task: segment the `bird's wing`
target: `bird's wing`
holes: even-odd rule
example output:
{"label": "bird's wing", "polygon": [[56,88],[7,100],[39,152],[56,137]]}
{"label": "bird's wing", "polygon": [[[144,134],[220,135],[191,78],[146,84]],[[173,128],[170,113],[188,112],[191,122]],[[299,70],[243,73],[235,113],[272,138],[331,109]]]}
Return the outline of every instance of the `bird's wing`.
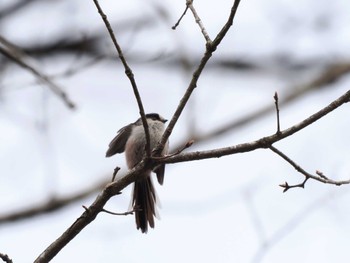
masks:
{"label": "bird's wing", "polygon": [[119,130],[117,136],[110,142],[109,147],[106,153],[106,157],[109,157],[117,153],[121,153],[124,152],[126,143],[132,131],[132,125],[127,125]]}

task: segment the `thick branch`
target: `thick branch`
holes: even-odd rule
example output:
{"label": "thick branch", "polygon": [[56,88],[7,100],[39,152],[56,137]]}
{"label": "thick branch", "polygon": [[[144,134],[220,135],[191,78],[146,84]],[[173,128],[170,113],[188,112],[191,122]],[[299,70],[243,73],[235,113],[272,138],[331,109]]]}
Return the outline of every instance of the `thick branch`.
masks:
{"label": "thick branch", "polygon": [[138,175],[142,174],[143,171],[154,168],[158,163],[173,163],[219,157],[226,155],[251,151],[261,148],[269,148],[272,144],[297,132],[311,124],[350,100],[350,90],[343,95],[321,110],[299,123],[285,130],[281,131],[281,133],[262,138],[253,142],[241,144],[235,146],[212,150],[210,151],[204,151],[181,154],[167,158],[155,158],[152,162],[147,164],[143,161],[133,169],[124,177],[117,181],[109,184],[96,199],[92,205],[81,215],[71,227],[67,230],[36,259],[36,263],[49,261],[85,227],[97,217],[98,213],[102,211],[105,204],[111,197],[117,194],[128,185],[136,180]]}
{"label": "thick branch", "polygon": [[107,185],[101,193],[97,197],[91,206],[85,209],[85,211],[64,233],[47,248],[39,256],[33,263],[44,263],[48,262],[56,256],[62,248],[70,242],[83,229],[96,218],[99,213],[103,211],[103,207],[112,196],[119,194],[121,190],[136,180],[138,176],[142,174],[146,169],[150,169],[143,160],[141,163],[137,165],[134,169],[130,170],[126,176],[118,180]]}
{"label": "thick branch", "polygon": [[299,123],[294,125],[287,129],[283,130],[278,134],[274,134],[266,137],[264,137],[255,141],[217,149],[205,151],[200,151],[187,153],[183,153],[163,160],[162,163],[175,163],[187,161],[202,160],[202,159],[215,158],[221,157],[227,155],[252,151],[256,149],[263,148],[268,148],[274,143],[292,135],[297,132],[313,123],[344,104],[350,101],[350,89],[346,93],[341,96],[319,111],[305,119]]}
{"label": "thick branch", "polygon": [[13,262],[7,254],[0,253],[0,260],[1,258],[4,262],[8,263],[12,263]]}

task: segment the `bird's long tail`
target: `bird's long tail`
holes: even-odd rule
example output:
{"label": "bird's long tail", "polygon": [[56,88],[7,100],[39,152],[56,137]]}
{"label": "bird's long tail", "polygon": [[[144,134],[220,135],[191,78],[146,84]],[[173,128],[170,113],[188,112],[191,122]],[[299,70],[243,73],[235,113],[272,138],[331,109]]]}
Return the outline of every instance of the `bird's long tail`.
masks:
{"label": "bird's long tail", "polygon": [[132,205],[135,210],[135,217],[137,229],[141,229],[142,233],[147,233],[148,229],[148,224],[152,228],[154,228],[154,217],[158,215],[156,209],[157,195],[155,189],[152,182],[151,176],[147,176],[147,178],[139,180],[134,183],[134,187],[132,197]]}

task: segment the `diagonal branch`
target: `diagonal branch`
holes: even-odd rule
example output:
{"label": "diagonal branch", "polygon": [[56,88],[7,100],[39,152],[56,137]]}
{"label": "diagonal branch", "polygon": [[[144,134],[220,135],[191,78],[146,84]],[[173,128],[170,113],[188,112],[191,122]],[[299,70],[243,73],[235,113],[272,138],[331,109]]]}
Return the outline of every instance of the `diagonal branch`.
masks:
{"label": "diagonal branch", "polygon": [[[308,81],[295,87],[290,87],[289,90],[294,90],[290,93],[284,94],[283,98],[278,97],[278,105],[280,106],[284,105],[285,106],[294,102],[303,95],[309,92],[311,92],[333,83],[338,80],[350,71],[350,64],[336,64],[329,67],[319,75],[315,78],[310,81]],[[224,124],[220,127],[217,127],[210,131],[206,133],[196,134],[184,140],[187,141],[192,139],[197,143],[205,141],[215,138],[245,125],[249,124],[258,119],[275,110],[276,112],[276,105],[269,104],[265,105],[267,106],[261,107],[250,113],[238,119],[234,116],[232,121]],[[176,149],[183,145],[180,146],[173,147]]]}
{"label": "diagonal branch", "polygon": [[67,106],[71,109],[75,108],[75,105],[61,87],[60,87],[55,83],[46,75],[41,72],[28,62],[25,58],[25,54],[14,45],[4,38],[5,37],[0,36],[0,53],[13,61],[20,66],[31,72],[38,79],[49,87],[56,95],[62,99]]}
{"label": "diagonal branch", "polygon": [[[247,152],[262,148],[270,148],[273,143],[283,139],[297,132],[311,124],[350,100],[350,90],[321,110],[299,123],[285,130],[281,131],[281,133],[262,138],[256,141],[248,143],[245,143],[234,146],[207,151],[201,151],[181,154],[167,158],[162,158],[150,160],[143,160],[134,168],[127,173],[127,175],[114,182],[108,184],[98,196],[90,207],[86,209],[84,213],[55,241],[43,252],[39,256],[34,263],[49,262],[54,256],[89,224],[92,222],[103,209],[104,206],[111,197],[118,194],[127,186],[133,182],[146,170],[153,170],[154,167],[162,163],[173,163],[197,160],[219,157],[232,154]],[[346,181],[342,181],[338,184],[349,183]]]}
{"label": "diagonal branch", "polygon": [[137,101],[138,106],[140,115],[141,117],[143,126],[145,131],[146,139],[146,144],[145,148],[146,148],[147,157],[150,157],[151,153],[150,144],[150,138],[148,124],[146,118],[145,113],[140,94],[139,93],[134,75],[125,58],[121,48],[119,44],[118,43],[112,28],[108,20],[106,15],[103,11],[99,4],[98,0],[93,0],[100,15],[106,27],[114,45],[118,53],[120,59],[124,67],[126,76],[128,77],[132,86],[135,97]]}
{"label": "diagonal branch", "polygon": [[[81,193],[69,195],[65,197],[56,197],[53,202],[49,201],[46,203],[33,206],[21,211],[14,211],[7,214],[0,215],[0,223],[12,221],[14,218],[20,220],[35,216],[60,209],[74,202],[86,196],[101,190],[107,184],[107,180],[106,180],[89,189],[82,190]],[[302,95],[330,82],[329,79],[333,82],[338,79],[344,74],[349,71],[350,67],[347,65],[340,64],[332,66],[318,76],[313,80],[301,85],[296,89],[295,87],[293,93],[285,95],[278,99],[278,105],[285,105],[294,101]],[[172,147],[174,150],[169,151],[174,153],[165,158],[180,154],[184,150],[186,142],[194,142],[197,144],[217,137],[225,133],[255,120],[274,109],[276,110],[276,107],[268,105],[264,108],[259,109],[251,114],[241,119],[225,125],[205,134],[199,135],[195,135],[195,137],[189,138],[186,141]]]}
{"label": "diagonal branch", "polygon": [[134,182],[137,178],[141,174],[147,169],[149,169],[148,165],[145,161],[141,161],[137,166],[130,170],[126,176],[121,178],[118,180],[107,185],[103,190],[97,197],[93,203],[87,208],[85,206],[84,211],[80,217],[58,238],[38,256],[34,263],[44,263],[48,262],[54,258],[63,248],[89,224],[96,218],[99,213],[103,211],[104,206],[110,198],[116,195],[120,194],[121,190],[130,184]]}
{"label": "diagonal branch", "polygon": [[[137,179],[140,174],[147,170],[153,170],[154,167],[162,163],[174,163],[220,157],[226,155],[247,152],[262,148],[263,149],[269,148],[272,144],[287,137],[292,135],[311,124],[350,100],[350,90],[343,95],[321,110],[308,118],[297,124],[276,134],[259,139],[253,142],[245,143],[229,147],[211,150],[179,154],[168,158],[156,158],[152,160],[145,159],[127,173],[127,175],[107,185],[95,200],[69,228],[43,252],[39,256],[35,261],[36,263],[49,261],[66,245],[88,225],[92,222],[103,209],[104,206],[111,197],[120,193],[120,191]],[[194,73],[191,81],[163,136],[162,141],[156,148],[162,150],[186,104],[197,85],[197,82],[206,64],[228,31],[232,23],[240,1],[236,0],[231,10],[229,19],[215,39],[212,44],[207,44],[205,53],[198,67]],[[107,19],[99,7],[97,0],[94,1],[111,35],[112,39],[115,39]],[[133,84],[133,75],[131,71],[130,80]],[[116,47],[119,47],[116,41],[114,41]],[[126,63],[125,69],[128,71],[128,67]],[[123,57],[121,51],[118,55]]]}
{"label": "diagonal branch", "polygon": [[204,26],[196,10],[193,5],[193,0],[187,0],[186,3],[187,6],[191,11],[194,17],[196,22],[200,28],[203,35],[208,45],[209,43],[209,46],[212,42],[207,31]]}
{"label": "diagonal branch", "polygon": [[194,152],[184,153],[174,156],[168,158],[163,161],[159,161],[159,163],[176,163],[180,162],[189,161],[199,160],[211,158],[218,158],[223,156],[228,155],[252,151],[261,148],[268,148],[274,143],[292,135],[297,132],[310,125],[342,105],[350,101],[350,89],[348,91],[325,107],[302,121],[282,131],[278,134],[276,133],[272,135],[265,137],[259,139],[255,141],[217,149],[204,151],[198,151]]}
{"label": "diagonal branch", "polygon": [[0,253],[0,260],[1,258],[4,262],[8,263],[12,263],[13,262],[7,254]]}
{"label": "diagonal branch", "polygon": [[186,7],[183,13],[175,24],[172,28],[174,31],[180,23],[183,18],[185,15],[189,7],[187,2]]}
{"label": "diagonal branch", "polygon": [[155,149],[156,155],[160,153],[163,149],[167,141],[170,136],[175,125],[187,103],[192,93],[197,86],[198,80],[204,68],[214,52],[232,25],[240,0],[235,0],[232,8],[231,9],[230,15],[226,23],[218,34],[215,39],[212,43],[206,43],[206,50],[196,70],[194,71],[192,79],[175,112],[164,133],[161,141]]}

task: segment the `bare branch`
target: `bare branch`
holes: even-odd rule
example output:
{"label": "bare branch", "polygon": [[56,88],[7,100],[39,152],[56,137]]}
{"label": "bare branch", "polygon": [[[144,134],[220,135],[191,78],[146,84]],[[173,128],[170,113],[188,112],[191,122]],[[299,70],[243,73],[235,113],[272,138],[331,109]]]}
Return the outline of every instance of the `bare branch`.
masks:
{"label": "bare branch", "polygon": [[279,108],[278,94],[279,93],[275,92],[274,97],[276,110],[277,120],[277,134],[280,134],[281,133],[280,128],[280,123]]}
{"label": "bare branch", "polygon": [[199,26],[204,37],[208,45],[210,45],[212,42],[207,31],[204,26],[199,16],[198,15],[196,10],[193,5],[193,0],[187,0],[186,3],[187,7],[189,7],[194,17],[196,22]]}
{"label": "bare branch", "polygon": [[175,125],[187,103],[192,93],[197,86],[198,80],[204,68],[211,57],[213,53],[232,25],[240,0],[235,0],[229,16],[228,20],[212,43],[206,45],[206,50],[197,68],[193,74],[193,77],[175,112],[164,133],[161,141],[156,148],[156,153],[160,154],[163,149],[165,144],[170,136]]}
{"label": "bare branch", "polygon": [[186,149],[192,146],[194,142],[194,140],[189,140],[191,141],[188,141],[185,145],[174,152],[174,153],[163,156],[156,157],[152,157],[152,159],[156,160],[160,160],[172,157],[173,156],[177,155],[181,153]]}
{"label": "bare branch", "polygon": [[15,63],[31,72],[34,76],[49,87],[58,97],[62,99],[67,106],[71,109],[75,108],[75,104],[69,99],[68,95],[64,92],[62,88],[52,81],[48,76],[41,72],[28,62],[25,58],[25,54],[14,45],[0,35],[0,53],[15,62]]}
{"label": "bare branch", "polygon": [[264,137],[252,142],[244,143],[233,146],[216,149],[212,150],[192,152],[188,153],[183,153],[166,159],[158,162],[161,163],[176,163],[180,162],[189,161],[199,160],[211,158],[218,158],[227,155],[252,151],[261,148],[268,148],[274,143],[292,135],[297,132],[310,125],[326,115],[339,107],[345,103],[349,102],[350,98],[350,90],[332,102],[327,106],[300,122],[284,130],[279,134],[275,134],[265,137]]}
{"label": "bare branch", "polygon": [[139,93],[134,75],[125,58],[121,48],[118,43],[112,28],[107,18],[99,4],[98,0],[93,0],[99,13],[101,17],[104,22],[109,34],[116,49],[118,53],[120,59],[124,67],[126,76],[128,77],[132,86],[135,97],[136,98],[139,110],[145,132],[146,138],[146,143],[145,147],[147,155],[147,158],[151,156],[150,142],[150,138],[148,124],[146,118],[144,109],[141,98]]}
{"label": "bare branch", "polygon": [[[157,160],[153,159],[151,162],[149,159],[141,161],[136,167],[129,171],[127,175],[116,181],[107,185],[91,206],[79,217],[73,225],[69,228],[54,242],[36,259],[36,263],[49,261],[84,228],[96,218],[97,214],[101,212],[107,201],[113,196],[120,193],[121,190],[136,180],[138,176],[148,169],[152,169],[160,163],[173,163],[211,158],[232,154],[252,151],[261,148],[270,148],[273,143],[289,136],[304,128],[350,100],[350,89],[349,91],[318,112],[312,115],[308,118],[297,124],[285,130],[281,131],[281,133],[262,138],[254,142],[241,144],[235,146],[207,151],[196,152],[181,154],[164,159]],[[345,181],[339,183],[350,183]],[[316,180],[323,181],[320,178]]]}
{"label": "bare branch", "polygon": [[7,254],[0,253],[0,257],[4,262],[8,263],[12,263],[13,262],[9,257]]}
{"label": "bare branch", "polygon": [[[61,209],[71,203],[79,200],[79,198],[83,198],[102,189],[108,182],[107,180],[97,184],[90,189],[82,190],[81,193],[75,194],[60,198],[56,197],[54,202],[51,200],[44,204],[38,204],[21,211],[12,212],[5,215],[0,216],[0,224],[6,222],[10,222],[13,220],[20,220],[39,215],[59,209]],[[350,70],[349,64],[336,64],[328,68],[313,80],[302,85],[298,88],[293,88],[294,92],[277,99],[279,100],[279,105],[285,105],[288,103],[292,102],[304,94],[330,82],[333,82],[338,79]],[[276,107],[268,106],[265,108],[259,109],[251,114],[233,122],[225,125],[203,135],[195,135],[194,139],[196,144],[219,136],[227,132],[242,126],[255,120],[273,110]],[[174,147],[176,154],[171,154],[170,156],[176,155],[182,152],[186,141]],[[316,173],[322,177],[321,172],[316,171]]]}
{"label": "bare branch", "polygon": [[[311,116],[298,124],[297,124],[292,127],[281,132],[279,136],[275,135],[263,138],[255,142],[237,145],[231,148],[230,150],[231,154],[242,152],[246,152],[254,150],[260,147],[264,148],[267,145],[289,136],[317,120],[319,118],[330,112],[344,103],[349,101],[350,95],[350,90],[348,92],[317,113]],[[58,198],[51,200],[47,203],[36,207],[32,207],[27,210],[21,211],[17,213],[13,213],[0,217],[0,223],[8,222],[21,219],[56,210],[63,207],[69,203],[80,199],[92,193],[97,191],[106,185],[107,181],[93,187],[93,188],[74,195],[58,199]],[[188,160],[196,160],[208,158],[219,157],[230,153],[224,152],[220,152],[220,150],[212,152],[211,151],[203,152],[197,152],[172,156],[165,158],[154,159],[158,163],[171,163],[180,162]],[[316,171],[316,174],[321,178],[317,178],[316,180],[327,183],[338,185],[349,183],[348,181],[333,181],[329,179],[320,171]],[[319,180],[323,178],[326,182]],[[288,185],[289,188],[296,187]],[[307,174],[307,176],[312,177],[312,175]],[[306,183],[303,182],[301,185]]]}
{"label": "bare branch", "polygon": [[42,252],[34,262],[35,263],[43,263],[48,262],[56,256],[58,252],[74,238],[83,229],[95,219],[98,214],[102,211],[104,206],[111,197],[120,193],[120,191],[130,184],[136,180],[138,176],[142,174],[145,170],[150,169],[149,167],[150,163],[143,161],[135,167],[129,171],[127,175],[112,183],[108,184],[98,196],[95,200],[92,205],[85,209],[84,213],[58,238],[47,248]]}
{"label": "bare branch", "polygon": [[[342,96],[323,109],[301,122],[277,134],[262,138],[253,142],[241,144],[235,146],[207,151],[177,154],[168,158],[152,159],[154,160],[145,159],[134,168],[129,171],[127,175],[120,179],[107,185],[95,200],[92,205],[85,209],[84,213],[54,242],[34,261],[37,262],[47,262],[50,260],[83,229],[96,218],[97,214],[104,211],[104,206],[109,199],[113,196],[119,194],[121,190],[134,181],[146,170],[151,170],[160,163],[172,163],[218,157],[226,155],[251,151],[261,148],[269,148],[273,143],[288,137],[311,124],[350,100],[350,90]],[[183,110],[187,103],[193,91],[197,87],[197,82],[206,64],[228,31],[232,24],[240,1],[236,0],[233,5],[229,18],[227,22],[212,43],[206,45],[206,50],[201,61],[194,73],[193,77],[170,122],[165,132],[161,143],[157,146],[157,150],[161,152]],[[118,53],[124,65],[126,73],[130,80],[134,89],[134,93],[138,93],[133,74],[126,62],[107,19],[99,6],[98,1],[94,0],[98,10],[118,51]],[[140,112],[143,122],[147,124],[143,110],[141,100],[135,95],[139,105]],[[146,133],[149,129],[144,125]]]}
{"label": "bare branch", "polygon": [[[336,64],[327,68],[327,69],[314,79],[310,81],[300,85],[296,87],[292,87],[288,90],[293,90],[293,92],[289,93],[278,99],[278,105],[286,105],[293,102],[300,97],[306,93],[320,88],[323,86],[334,82],[350,71],[350,64]],[[240,127],[253,122],[253,121],[258,119],[272,111],[276,109],[276,107],[269,104],[267,106],[257,109],[256,111],[244,116],[237,120],[235,116],[233,121],[226,123],[221,127],[216,128],[210,131],[205,134],[196,134],[195,137],[188,138],[187,140],[194,139],[198,143],[208,140],[212,138],[215,138]]]}
{"label": "bare branch", "polygon": [[216,37],[213,42],[213,46],[216,47],[220,44],[226,34],[232,25],[233,23],[234,18],[236,14],[236,12],[240,3],[240,0],[235,0],[230,13],[228,20],[224,26]]}
{"label": "bare branch", "polygon": [[134,209],[131,210],[126,212],[120,213],[114,212],[104,209],[103,208],[101,212],[104,212],[112,215],[123,216],[131,215],[136,211],[138,210],[134,208]]}
{"label": "bare branch", "polygon": [[329,177],[324,176],[322,172],[318,171],[316,171],[316,175],[313,175],[307,172],[292,160],[289,157],[273,146],[268,147],[274,152],[285,160],[293,166],[297,171],[305,176],[305,180],[302,183],[294,185],[289,185],[286,181],[285,183],[280,185],[285,190],[282,192],[285,192],[291,188],[295,188],[297,187],[304,188],[306,183],[308,179],[312,179],[326,184],[330,184],[339,186],[345,184],[350,184],[350,180],[347,180],[337,181],[327,178]]}
{"label": "bare branch", "polygon": [[180,23],[182,19],[185,15],[189,7],[187,3],[186,2],[186,7],[183,13],[180,17],[176,23],[172,28],[174,31]]}
{"label": "bare branch", "polygon": [[283,192],[284,193],[290,189],[293,188],[303,188],[304,190],[305,186],[306,183],[310,177],[306,176],[308,177],[305,177],[304,181],[301,183],[293,185],[290,185],[286,182],[282,184],[278,185],[284,189]]}

